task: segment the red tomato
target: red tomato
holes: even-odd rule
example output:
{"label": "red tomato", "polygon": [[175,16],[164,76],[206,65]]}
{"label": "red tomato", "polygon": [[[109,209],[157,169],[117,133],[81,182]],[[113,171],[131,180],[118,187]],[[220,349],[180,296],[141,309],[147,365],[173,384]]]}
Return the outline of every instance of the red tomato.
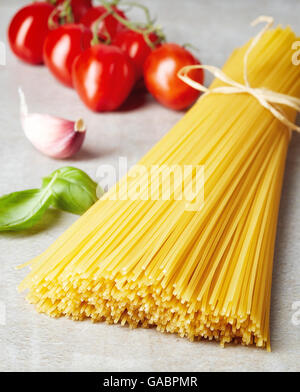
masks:
{"label": "red tomato", "polygon": [[71,24],[67,24],[50,32],[47,37],[44,46],[44,59],[46,64],[55,77],[64,84],[71,87],[73,86],[72,79],[72,68],[74,61],[82,52],[90,47],[93,36],[89,29],[82,25]]}
{"label": "red tomato", "polygon": [[[125,26],[115,19],[112,15],[108,15],[100,24],[99,29],[99,37],[102,41],[107,39],[107,32],[112,40],[119,30],[120,32]],[[93,31],[93,27],[95,22],[103,15],[108,12],[104,6],[97,6],[99,7],[94,7],[89,10],[83,17],[80,22],[84,25],[89,28]],[[123,11],[119,10],[116,6],[111,7],[115,10],[118,15],[125,19],[127,18]]]}
{"label": "red tomato", "polygon": [[[73,15],[75,24],[76,23],[79,23],[81,19],[92,6],[92,0],[71,0],[71,3],[70,3],[72,10]],[[63,4],[66,0],[57,0],[56,2],[56,6],[57,5]],[[52,1],[50,0],[49,0],[50,2]]]}
{"label": "red tomato", "polygon": [[[152,49],[145,40],[143,35],[128,29],[124,29],[118,33],[113,41],[113,44],[119,47],[132,59],[136,69],[137,80],[141,79],[143,76],[144,65],[147,58],[151,53]],[[152,33],[149,35],[149,39],[154,43],[158,42],[158,38],[156,34]],[[156,46],[160,46],[158,43]]]}
{"label": "red tomato", "polygon": [[128,97],[135,83],[135,70],[131,60],[123,53],[121,49],[115,46],[109,46],[102,44],[98,44],[83,52],[75,61],[73,68],[73,84],[83,102],[91,109],[95,111],[113,111],[120,107]]}
{"label": "red tomato", "polygon": [[[199,96],[200,92],[187,85],[179,79],[177,75],[181,68],[188,65],[195,65],[200,63],[191,53],[184,48],[176,44],[167,43],[155,50],[150,54],[145,63],[144,74],[146,86],[151,94],[162,104],[169,108],[176,110],[182,110],[192,105]],[[190,76],[196,81],[203,83],[204,73],[202,69],[191,71]]]}
{"label": "red tomato", "polygon": [[11,49],[17,57],[28,63],[36,65],[43,64],[43,45],[47,35],[50,30],[48,24],[48,20],[55,8],[54,6],[45,2],[31,4],[19,10],[10,23],[8,31],[8,37]]}

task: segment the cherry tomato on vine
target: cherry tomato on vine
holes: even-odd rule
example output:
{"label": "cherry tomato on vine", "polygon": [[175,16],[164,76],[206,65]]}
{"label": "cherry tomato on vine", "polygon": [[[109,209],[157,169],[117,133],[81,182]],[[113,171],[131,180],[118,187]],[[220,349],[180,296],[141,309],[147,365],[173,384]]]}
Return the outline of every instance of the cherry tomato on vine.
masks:
{"label": "cherry tomato on vine", "polygon": [[135,82],[135,69],[133,63],[121,49],[115,46],[110,46],[103,44],[98,44],[84,51],[75,61],[73,68],[73,84],[83,102],[91,109],[96,112],[107,111],[112,111],[118,109],[125,101],[131,92]]}
{"label": "cherry tomato on vine", "polygon": [[[179,79],[177,75],[181,68],[188,65],[195,65],[200,63],[188,50],[176,44],[167,43],[152,52],[148,57],[145,64],[144,73],[145,83],[148,90],[160,103],[169,108],[176,110],[182,110],[192,105],[199,96],[200,92],[187,85]],[[190,71],[190,76],[197,82],[203,83],[204,73],[202,69]]]}
{"label": "cherry tomato on vine", "polygon": [[35,65],[43,64],[43,45],[47,35],[50,31],[48,23],[49,18],[55,9],[54,6],[45,2],[38,2],[26,6],[17,12],[10,23],[8,31],[8,38],[10,46],[15,55],[25,62]]}
{"label": "cherry tomato on vine", "polygon": [[[74,21],[75,23],[79,23],[81,19],[92,6],[92,0],[71,0],[70,4]],[[66,0],[55,0],[49,0],[50,2],[55,3],[56,7],[58,5],[62,5],[65,3],[66,5]]]}
{"label": "cherry tomato on vine", "polygon": [[[135,66],[136,70],[137,80],[141,79],[143,76],[144,65],[147,58],[151,53],[153,49],[149,45],[142,34],[128,29],[124,29],[123,31],[118,32],[114,40],[113,39],[113,44],[121,48],[132,60]],[[152,43],[156,44],[156,47],[160,46],[159,39],[155,33],[149,34],[149,38]]]}
{"label": "cherry tomato on vine", "polygon": [[[110,14],[105,17],[99,26],[99,39],[103,40],[107,40],[107,33],[111,39],[114,39],[115,35],[120,31],[124,29],[124,25],[117,20]],[[94,23],[98,21],[100,17],[104,16],[108,12],[104,6],[99,6],[97,7],[93,7],[87,11],[87,12],[79,22],[89,28],[93,31]],[[115,12],[124,19],[126,19],[126,14],[115,6],[112,6]]]}
{"label": "cherry tomato on vine", "polygon": [[44,59],[46,64],[55,77],[64,84],[71,87],[73,86],[72,79],[72,68],[74,61],[82,52],[90,47],[93,36],[90,30],[83,25],[75,24],[66,24],[50,32],[47,37],[44,44]]}

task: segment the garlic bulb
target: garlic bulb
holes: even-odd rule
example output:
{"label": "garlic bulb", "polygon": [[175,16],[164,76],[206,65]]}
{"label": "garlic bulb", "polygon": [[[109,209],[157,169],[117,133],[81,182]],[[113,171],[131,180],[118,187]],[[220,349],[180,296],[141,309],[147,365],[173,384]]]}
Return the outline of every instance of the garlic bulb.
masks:
{"label": "garlic bulb", "polygon": [[58,159],[63,159],[70,158],[79,151],[85,138],[86,132],[84,121],[80,119],[75,122],[55,117],[45,114],[34,114],[28,113],[28,109],[26,103],[25,96],[21,88],[19,88],[19,92],[21,103],[21,122],[25,135],[37,150],[50,157]]}

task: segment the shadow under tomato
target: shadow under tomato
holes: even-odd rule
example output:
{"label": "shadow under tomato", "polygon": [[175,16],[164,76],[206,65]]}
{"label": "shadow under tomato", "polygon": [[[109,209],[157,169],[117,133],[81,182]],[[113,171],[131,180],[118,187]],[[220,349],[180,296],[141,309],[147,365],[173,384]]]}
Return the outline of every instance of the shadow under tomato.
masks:
{"label": "shadow under tomato", "polygon": [[138,109],[143,106],[145,106],[149,99],[150,95],[147,90],[143,82],[139,82],[135,87],[130,95],[123,105],[116,111],[119,112],[125,112],[132,111]]}

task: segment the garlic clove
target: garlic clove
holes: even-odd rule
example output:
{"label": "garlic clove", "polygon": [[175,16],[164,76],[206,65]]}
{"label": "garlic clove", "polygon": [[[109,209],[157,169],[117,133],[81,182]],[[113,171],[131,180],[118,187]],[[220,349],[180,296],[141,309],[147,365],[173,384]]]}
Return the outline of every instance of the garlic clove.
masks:
{"label": "garlic clove", "polygon": [[26,136],[36,149],[46,155],[56,159],[63,159],[70,158],[80,150],[84,141],[86,134],[86,128],[83,120],[81,118],[75,122],[56,117],[46,114],[38,114],[28,113],[25,97],[23,92],[20,88],[19,91],[21,102],[21,123]]}

